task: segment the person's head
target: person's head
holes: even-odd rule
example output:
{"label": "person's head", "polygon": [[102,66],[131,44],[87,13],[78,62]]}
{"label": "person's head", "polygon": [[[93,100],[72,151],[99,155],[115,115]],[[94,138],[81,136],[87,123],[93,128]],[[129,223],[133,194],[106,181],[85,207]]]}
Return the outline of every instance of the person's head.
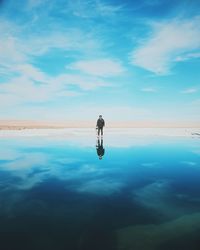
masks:
{"label": "person's head", "polygon": [[99,118],[102,119],[102,115],[99,115]]}

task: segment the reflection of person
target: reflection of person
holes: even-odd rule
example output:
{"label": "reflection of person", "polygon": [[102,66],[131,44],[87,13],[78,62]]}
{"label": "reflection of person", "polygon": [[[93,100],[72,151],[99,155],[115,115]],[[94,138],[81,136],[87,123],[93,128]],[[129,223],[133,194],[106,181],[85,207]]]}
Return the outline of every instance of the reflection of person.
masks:
{"label": "reflection of person", "polygon": [[105,150],[103,146],[103,139],[101,139],[101,144],[100,141],[98,138],[96,146],[97,154],[98,155],[100,160],[101,160],[105,152]]}
{"label": "reflection of person", "polygon": [[96,128],[98,131],[98,137],[100,133],[101,130],[101,136],[103,136],[103,127],[105,126],[105,122],[103,118],[102,119],[102,115],[99,115],[99,117],[97,121]]}

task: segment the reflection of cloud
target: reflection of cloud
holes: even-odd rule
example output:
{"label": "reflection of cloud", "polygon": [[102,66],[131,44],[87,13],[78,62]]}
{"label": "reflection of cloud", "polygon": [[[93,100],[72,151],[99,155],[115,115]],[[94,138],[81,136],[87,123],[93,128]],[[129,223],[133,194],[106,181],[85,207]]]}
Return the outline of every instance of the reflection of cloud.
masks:
{"label": "reflection of cloud", "polygon": [[116,180],[106,179],[98,179],[96,180],[91,180],[82,184],[77,190],[79,192],[90,193],[100,195],[111,195],[112,193],[119,192],[121,188],[123,185],[123,183]]}
{"label": "reflection of cloud", "polygon": [[171,201],[172,195],[170,184],[168,181],[157,181],[133,192],[134,197],[134,201],[135,200],[143,206],[155,210],[159,213],[169,216],[175,216],[176,214],[180,214],[181,210],[185,210],[180,207],[180,208],[177,206]]}
{"label": "reflection of cloud", "polygon": [[144,167],[154,167],[158,166],[159,163],[157,162],[150,162],[146,163],[142,163],[141,165]]}
{"label": "reflection of cloud", "polygon": [[182,164],[189,166],[196,166],[198,164],[196,162],[190,161],[181,161]]}
{"label": "reflection of cloud", "polygon": [[47,163],[47,156],[42,153],[25,153],[27,154],[22,154],[21,157],[13,161],[7,162],[9,163],[4,164],[4,169],[14,170],[18,170],[29,169],[34,166],[45,166]]}
{"label": "reflection of cloud", "polygon": [[200,228],[200,213],[195,213],[190,215],[185,215],[172,221],[157,225],[131,226],[117,231],[119,247],[119,249],[134,249],[149,250],[160,249],[159,246],[164,244],[177,238],[187,237],[187,235],[197,232]]}
{"label": "reflection of cloud", "polygon": [[71,164],[79,162],[79,160],[75,158],[67,157],[61,157],[63,158],[56,159],[56,163],[64,165],[68,166],[66,165]]}
{"label": "reflection of cloud", "polygon": [[195,154],[200,155],[200,149],[196,149],[196,150],[191,151]]}
{"label": "reflection of cloud", "polygon": [[[122,184],[115,180],[109,179],[105,179],[102,177],[106,173],[113,170],[102,167],[98,168],[95,164],[89,162],[83,158],[74,157],[70,153],[68,157],[63,155],[64,154],[58,155],[61,153],[50,153],[53,151],[41,151],[41,143],[40,145],[38,149],[36,148],[32,151],[25,149],[19,147],[19,152],[16,159],[12,158],[14,150],[4,150],[3,153],[9,157],[10,161],[1,164],[1,169],[10,173],[11,174],[10,181],[10,186],[8,186],[8,189],[16,188],[14,189],[30,189],[43,182],[49,178],[53,178],[64,181],[73,181],[74,185],[68,185],[66,182],[66,187],[78,192],[94,193],[103,195],[107,195],[117,191],[121,186]],[[31,143],[31,147],[34,148],[34,147]],[[14,178],[17,181],[13,182]]]}
{"label": "reflection of cloud", "polygon": [[20,155],[20,154],[17,150],[5,148],[1,148],[0,153],[0,160],[13,160],[19,157]]}
{"label": "reflection of cloud", "polygon": [[10,177],[11,183],[13,178],[17,180],[12,183],[11,188],[15,185],[15,188],[26,189],[28,189],[36,185],[37,183],[42,182],[46,174],[49,170],[48,163],[48,158],[46,154],[40,153],[35,152],[33,153],[21,153],[18,157],[17,159],[11,160],[9,162],[2,164],[1,168],[5,171],[9,171],[10,172],[12,177]]}
{"label": "reflection of cloud", "polygon": [[83,173],[90,173],[99,172],[99,168],[98,170],[97,167],[93,164],[83,164],[81,169],[79,170]]}
{"label": "reflection of cloud", "polygon": [[[108,195],[118,191],[121,188],[122,184],[117,178],[112,179],[110,178],[104,178],[105,174],[108,174],[112,172],[114,168],[107,168],[103,166],[98,166],[86,158],[81,155],[83,147],[82,142],[84,145],[85,134],[82,138],[78,137],[76,142],[73,137],[66,140],[55,140],[53,137],[53,142],[48,138],[40,141],[32,139],[28,139],[28,144],[31,145],[27,147],[27,140],[21,140],[19,145],[15,144],[1,151],[1,158],[10,160],[1,164],[1,170],[6,171],[10,174],[9,181],[8,190],[15,188],[16,191],[21,189],[26,190],[30,189],[47,180],[50,178],[57,179],[61,181],[66,181],[65,187],[72,190],[72,191],[84,193],[92,193],[102,195]],[[90,149],[96,154],[95,145],[95,140],[91,136],[91,140],[89,143],[91,147],[86,151],[90,152]],[[71,153],[75,147],[77,151],[77,154]],[[59,148],[61,150],[51,150]],[[71,185],[71,180],[74,185]],[[49,147],[45,146],[49,144]]]}

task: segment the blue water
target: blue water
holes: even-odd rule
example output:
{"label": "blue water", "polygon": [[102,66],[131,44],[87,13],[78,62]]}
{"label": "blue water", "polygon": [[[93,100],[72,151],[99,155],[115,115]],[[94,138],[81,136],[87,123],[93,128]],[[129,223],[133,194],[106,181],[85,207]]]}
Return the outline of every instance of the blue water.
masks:
{"label": "blue water", "polygon": [[[180,139],[175,138],[167,139],[163,138],[149,139],[131,138],[127,144],[115,138],[114,143],[105,140],[96,144],[96,139],[87,141],[69,139],[37,138],[9,138],[0,140],[0,249],[5,250],[25,249],[32,250],[121,250],[154,250],[163,249],[169,250],[187,249],[194,250],[199,249],[200,237],[200,139],[196,138]],[[103,156],[99,158],[99,148]]]}

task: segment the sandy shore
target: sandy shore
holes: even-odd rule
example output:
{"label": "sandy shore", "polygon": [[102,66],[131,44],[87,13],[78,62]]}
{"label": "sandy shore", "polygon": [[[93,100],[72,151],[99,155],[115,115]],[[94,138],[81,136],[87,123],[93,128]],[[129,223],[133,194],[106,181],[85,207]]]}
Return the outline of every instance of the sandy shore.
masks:
{"label": "sandy shore", "polygon": [[91,127],[91,128],[95,126],[95,123],[90,122],[78,121],[66,121],[62,122],[40,121],[35,121],[17,120],[0,120],[0,130],[15,130],[34,129],[54,129],[73,128],[87,128]]}
{"label": "sandy shore", "polygon": [[[75,128],[95,128],[96,123],[95,119],[94,121],[38,121],[16,120],[0,120],[0,130],[16,130],[37,129],[54,129]],[[141,121],[117,122],[106,120],[106,128],[118,128],[122,129],[141,128],[179,128],[183,129],[188,128],[192,129],[196,128],[196,129],[200,128],[200,122],[169,122],[165,121],[161,122],[149,121]]]}

